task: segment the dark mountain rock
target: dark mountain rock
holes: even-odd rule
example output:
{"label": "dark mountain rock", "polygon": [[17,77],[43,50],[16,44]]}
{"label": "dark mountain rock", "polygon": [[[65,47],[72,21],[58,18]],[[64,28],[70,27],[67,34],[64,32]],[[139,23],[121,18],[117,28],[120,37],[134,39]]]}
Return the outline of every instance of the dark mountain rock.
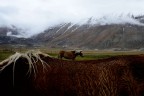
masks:
{"label": "dark mountain rock", "polygon": [[[18,35],[20,30],[21,29],[19,29],[14,26],[10,27],[12,28],[8,27],[0,27],[0,43],[1,45],[5,44],[16,45],[20,44],[21,45],[29,45],[27,46],[32,45],[34,45],[36,43],[35,40],[34,40],[30,38],[18,38],[12,35]],[[10,37],[8,34],[10,31]]]}

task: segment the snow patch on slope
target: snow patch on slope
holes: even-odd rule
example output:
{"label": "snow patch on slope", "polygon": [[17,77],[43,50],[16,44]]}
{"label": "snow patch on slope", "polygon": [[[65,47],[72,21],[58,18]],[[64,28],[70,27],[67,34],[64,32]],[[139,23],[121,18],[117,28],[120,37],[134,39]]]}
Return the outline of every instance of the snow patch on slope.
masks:
{"label": "snow patch on slope", "polygon": [[[102,17],[97,18],[93,17],[88,18],[80,20],[76,22],[73,22],[71,21],[69,26],[66,25],[70,23],[66,22],[62,24],[57,26],[60,26],[58,30],[54,33],[57,33],[62,29],[65,27],[67,27],[63,33],[64,35],[64,33],[69,31],[71,28],[75,28],[74,29],[70,31],[73,32],[76,30],[82,25],[86,24],[90,26],[92,25],[93,26],[109,25],[114,24],[131,24],[135,25],[144,26],[144,23],[140,22],[140,20],[132,17],[132,15],[126,15],[123,14],[119,15],[106,15]],[[33,35],[41,33],[42,32],[40,32],[33,34],[33,32],[30,32],[34,30],[32,29],[33,30],[28,30],[24,29],[26,30],[21,32],[22,31],[17,32],[19,33],[18,35],[14,35],[10,32],[7,33],[8,36],[11,36],[20,37],[18,38],[22,37],[27,38],[33,36]],[[53,27],[55,27],[54,25]],[[44,28],[43,30],[45,30]],[[36,31],[38,31],[37,29]],[[50,26],[49,27],[50,29]]]}

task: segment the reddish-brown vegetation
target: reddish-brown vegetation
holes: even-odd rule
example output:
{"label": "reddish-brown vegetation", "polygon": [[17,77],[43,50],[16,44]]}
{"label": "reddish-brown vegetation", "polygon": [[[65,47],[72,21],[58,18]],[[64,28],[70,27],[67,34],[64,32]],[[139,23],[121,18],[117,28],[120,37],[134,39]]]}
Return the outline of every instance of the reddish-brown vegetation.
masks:
{"label": "reddish-brown vegetation", "polygon": [[0,63],[0,67],[2,70],[0,74],[0,90],[2,94],[6,94],[3,96],[7,96],[9,94],[16,96],[16,95],[21,96],[144,96],[144,55],[119,56],[113,57],[106,59],[99,60],[79,61],[69,61],[56,59],[42,54],[39,54],[39,55],[41,59],[37,59],[34,55],[30,56],[33,62],[33,66],[32,64],[31,69],[30,71],[29,61],[25,58],[22,56],[15,61],[15,66],[13,66],[14,62],[13,62],[4,68],[4,66],[8,63],[7,61]]}

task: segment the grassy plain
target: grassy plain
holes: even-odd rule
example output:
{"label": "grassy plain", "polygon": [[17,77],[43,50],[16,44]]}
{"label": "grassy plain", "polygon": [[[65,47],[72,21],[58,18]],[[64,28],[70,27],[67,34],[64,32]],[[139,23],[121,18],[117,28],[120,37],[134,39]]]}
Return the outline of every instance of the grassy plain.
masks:
{"label": "grassy plain", "polygon": [[[86,60],[101,59],[106,58],[119,55],[135,55],[144,54],[144,51],[107,51],[99,50],[101,51],[89,50],[83,50],[84,57],[80,57],[79,55],[76,59],[77,60]],[[52,56],[56,58],[58,58],[58,52],[61,50],[59,49],[25,49],[21,50],[13,50],[15,51],[7,50],[6,51],[0,50],[0,61],[1,61],[8,57],[16,52],[25,52],[29,50],[39,50]]]}

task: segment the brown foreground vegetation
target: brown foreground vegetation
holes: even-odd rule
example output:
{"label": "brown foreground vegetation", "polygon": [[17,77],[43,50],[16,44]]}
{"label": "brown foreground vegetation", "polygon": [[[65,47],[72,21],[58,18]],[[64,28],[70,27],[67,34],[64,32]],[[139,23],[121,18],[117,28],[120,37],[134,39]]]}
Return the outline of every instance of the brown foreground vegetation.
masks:
{"label": "brown foreground vegetation", "polygon": [[16,58],[12,61],[12,58],[4,61],[0,63],[0,67],[1,71],[0,76],[0,88],[1,94],[5,94],[2,96],[9,96],[9,94],[16,96],[144,96],[144,55],[135,55],[119,56],[111,57],[106,59],[96,60],[73,61],[71,61],[61,60],[47,56],[42,53],[38,53],[34,52],[35,53],[26,53],[28,54],[24,56],[20,54],[19,53],[19,57],[15,55]]}

